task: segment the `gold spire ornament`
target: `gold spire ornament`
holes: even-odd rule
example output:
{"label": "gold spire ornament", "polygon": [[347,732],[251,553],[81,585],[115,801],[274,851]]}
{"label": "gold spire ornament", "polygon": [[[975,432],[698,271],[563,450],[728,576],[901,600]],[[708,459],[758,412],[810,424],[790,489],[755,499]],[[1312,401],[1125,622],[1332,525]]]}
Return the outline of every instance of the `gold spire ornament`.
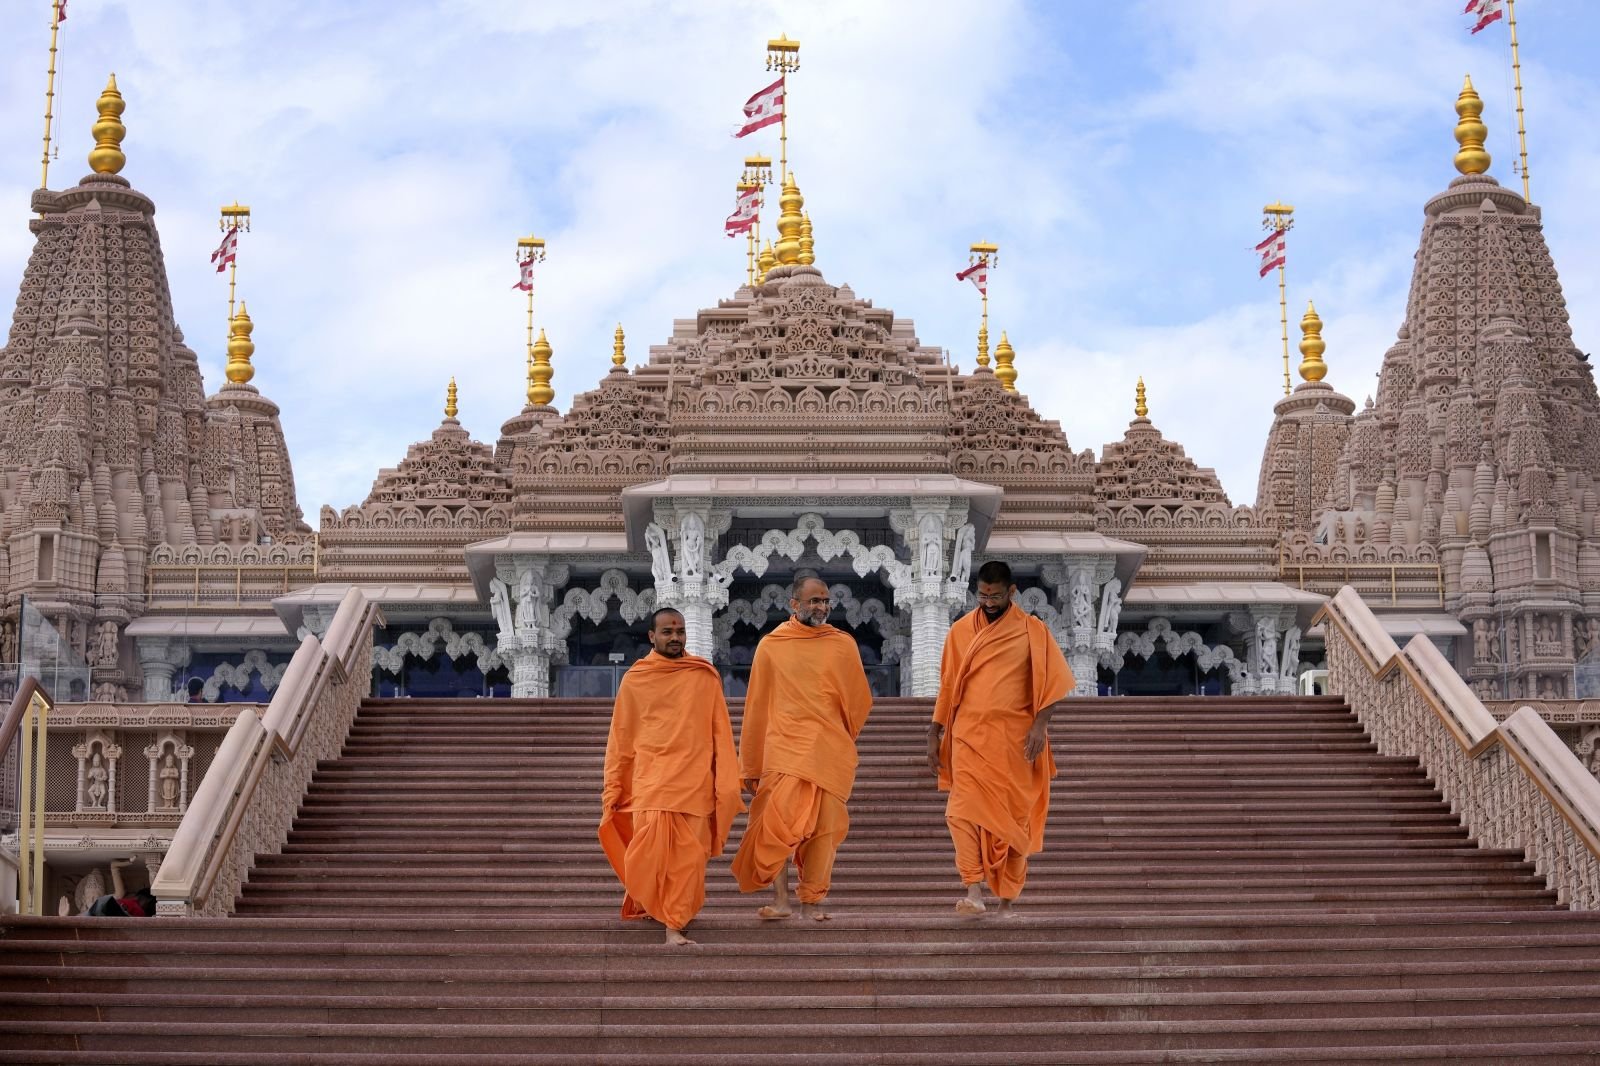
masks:
{"label": "gold spire ornament", "polygon": [[769,239],[763,247],[758,260],[758,268],[759,272],[756,281],[757,285],[764,284],[767,275],[778,262],[772,243]]}
{"label": "gold spire ornament", "polygon": [[625,333],[619,321],[614,334],[614,342],[611,360],[615,371],[626,372]]}
{"label": "gold spire ornament", "polygon": [[226,346],[227,356],[225,375],[230,384],[245,385],[255,376],[251,358],[256,348],[251,338],[254,326],[245,304],[241,301],[237,314],[231,319],[229,339]]}
{"label": "gold spire ornament", "polygon": [[780,113],[780,182],[788,177],[787,164],[787,117],[790,89],[787,79],[788,75],[800,69],[799,52],[800,42],[786,38],[786,34],[780,33],[780,38],[767,41],[767,70],[779,72],[784,81],[783,103]]}
{"label": "gold spire ornament", "polygon": [[1299,368],[1300,375],[1306,382],[1321,382],[1326,375],[1327,367],[1322,358],[1326,348],[1326,344],[1321,335],[1322,321],[1316,312],[1313,303],[1308,300],[1307,310],[1300,323],[1303,336],[1298,346],[1303,358]]}
{"label": "gold spire ornament", "polygon": [[447,387],[447,394],[444,412],[447,419],[455,421],[458,411],[458,406],[457,402],[458,394],[456,379],[452,376]]}
{"label": "gold spire ornament", "polygon": [[995,350],[995,375],[1005,390],[1011,392],[1018,392],[1014,384],[1019,374],[1013,365],[1015,356],[1014,349],[1010,344],[1006,332],[1002,330],[1002,336]]}
{"label": "gold spire ornament", "polygon": [[88,161],[93,172],[100,174],[118,174],[125,164],[127,158],[119,147],[126,134],[126,129],[120,118],[126,106],[117,86],[114,73],[109,78],[106,88],[98,99],[96,105],[99,116],[91,131],[95,138],[95,146],[88,155]]}
{"label": "gold spire ornament", "polygon": [[[1280,299],[1280,318],[1284,383],[1284,394],[1289,396],[1292,386],[1290,374],[1286,295],[1285,266],[1281,261],[1277,267],[1278,283]],[[1263,228],[1279,235],[1287,233],[1293,226],[1293,206],[1276,201],[1263,207]]]}
{"label": "gold spire ornament", "polygon": [[804,199],[792,173],[784,180],[779,200],[780,213],[777,225],[780,237],[773,248],[779,264],[786,265],[798,263],[801,250],[801,235],[804,225],[803,205]]}
{"label": "gold spire ornament", "polygon": [[1136,389],[1135,416],[1139,419],[1145,419],[1148,415],[1148,408],[1146,400],[1146,388],[1141,375],[1138,379]]}
{"label": "gold spire ornament", "polygon": [[798,262],[803,265],[810,265],[815,262],[812,224],[808,213],[803,215],[799,241],[799,246]]}
{"label": "gold spire ornament", "polygon": [[1491,157],[1484,147],[1488,129],[1481,119],[1483,104],[1473,85],[1469,74],[1454,106],[1459,118],[1454,130],[1454,136],[1460,147],[1454,158],[1455,167],[1462,175],[1469,175],[1486,173],[1491,163]]}
{"label": "gold spire ornament", "polygon": [[54,119],[53,112],[57,66],[58,37],[62,13],[61,4],[55,0],[50,0],[52,9],[45,113],[44,124],[41,183],[39,188],[48,188],[48,172],[51,154],[51,143]]}
{"label": "gold spire ornament", "polygon": [[531,362],[529,373],[528,401],[536,407],[549,407],[554,398],[554,389],[549,385],[554,373],[551,361],[552,349],[542,328],[538,337],[530,349]]}

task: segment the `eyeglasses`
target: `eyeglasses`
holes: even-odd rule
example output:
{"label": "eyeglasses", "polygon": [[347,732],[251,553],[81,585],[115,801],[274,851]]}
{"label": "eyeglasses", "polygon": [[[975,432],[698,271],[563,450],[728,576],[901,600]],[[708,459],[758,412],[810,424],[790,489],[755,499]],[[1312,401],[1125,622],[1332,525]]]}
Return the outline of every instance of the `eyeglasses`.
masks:
{"label": "eyeglasses", "polygon": [[833,601],[829,598],[812,598],[807,600],[796,601],[813,608],[832,607]]}
{"label": "eyeglasses", "polygon": [[997,605],[1006,602],[1009,598],[1009,592],[994,594],[976,594],[977,603],[989,605]]}

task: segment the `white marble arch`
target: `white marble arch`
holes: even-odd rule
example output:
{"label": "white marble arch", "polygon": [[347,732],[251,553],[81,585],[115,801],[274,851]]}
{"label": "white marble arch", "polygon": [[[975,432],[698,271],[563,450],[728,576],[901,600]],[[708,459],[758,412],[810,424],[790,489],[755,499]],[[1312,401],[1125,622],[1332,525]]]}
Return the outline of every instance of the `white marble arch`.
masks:
{"label": "white marble arch", "polygon": [[1118,636],[1112,651],[1100,654],[1100,664],[1115,672],[1119,671],[1130,654],[1147,660],[1156,653],[1158,643],[1174,659],[1190,653],[1196,654],[1198,667],[1205,672],[1220,667],[1227,671],[1231,682],[1238,683],[1244,675],[1245,665],[1227,645],[1208,646],[1196,631],[1176,632],[1169,620],[1163,617],[1151,618],[1144,632],[1125,631]]}
{"label": "white marble arch", "polygon": [[[829,589],[836,611],[843,611],[845,621],[853,627],[869,624],[875,626],[884,639],[879,659],[885,663],[897,661],[904,649],[900,620],[881,600],[872,597],[861,599],[845,584],[834,584]],[[714,619],[714,628],[718,661],[724,661],[734,625],[745,625],[758,629],[764,627],[774,613],[784,612],[789,598],[789,587],[768,583],[753,600],[739,599],[731,600],[724,611]]]}
{"label": "white marble arch", "polygon": [[550,635],[554,642],[551,652],[553,661],[564,662],[567,654],[565,643],[575,620],[581,618],[595,624],[603,622],[610,610],[611,601],[615,599],[620,617],[629,624],[648,618],[655,610],[657,595],[652,587],[637,592],[630,587],[628,575],[620,569],[612,568],[602,573],[594,589],[568,588],[564,593],[561,604],[550,611]]}
{"label": "white marble arch", "polygon": [[912,577],[910,565],[897,559],[893,548],[884,545],[868,548],[862,545],[855,531],[845,530],[835,533],[828,530],[824,518],[817,513],[806,513],[799,518],[794,529],[788,532],[778,529],[769,530],[755,546],[737,544],[730,548],[725,558],[711,568],[712,578],[726,590],[737,570],[744,570],[759,578],[765,575],[774,553],[797,563],[805,552],[807,540],[814,541],[818,555],[824,562],[848,555],[855,573],[862,579],[881,568],[891,589],[898,589],[907,585]]}
{"label": "white marble arch", "polygon": [[202,697],[207,702],[219,701],[222,686],[227,685],[242,691],[248,687],[250,675],[254,673],[259,674],[263,687],[269,692],[275,690],[287,668],[287,662],[275,666],[270,663],[265,652],[260,650],[253,650],[246,653],[238,664],[223,663],[217,666],[203,684]]}
{"label": "white marble arch", "polygon": [[424,660],[429,660],[441,650],[453,663],[467,656],[474,656],[479,670],[485,673],[508,664],[495,649],[489,647],[481,634],[474,632],[456,633],[449,618],[437,617],[429,621],[427,629],[421,632],[410,631],[401,633],[391,647],[374,646],[372,650],[372,666],[387,673],[397,675],[401,673],[403,661],[408,653]]}

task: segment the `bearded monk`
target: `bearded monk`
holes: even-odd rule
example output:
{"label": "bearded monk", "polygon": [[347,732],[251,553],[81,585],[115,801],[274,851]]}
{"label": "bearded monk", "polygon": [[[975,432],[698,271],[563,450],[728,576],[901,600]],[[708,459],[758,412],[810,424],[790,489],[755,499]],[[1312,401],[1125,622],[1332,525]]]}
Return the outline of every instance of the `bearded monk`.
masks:
{"label": "bearded monk", "polygon": [[871,709],[871,692],[854,638],[826,623],[832,605],[827,585],[812,573],[803,571],[791,584],[790,618],[760,641],[753,660],[740,738],[741,774],[746,791],[754,792],[746,831],[731,866],[743,893],[772,886],[772,901],[757,912],[764,920],[790,917],[788,867],[792,856],[799,873],[798,893],[803,916],[822,922],[830,917],[822,903],[829,890],[835,853],[849,830],[847,806],[858,762],[855,741]]}
{"label": "bearded monk", "polygon": [[942,658],[940,690],[928,738],[928,760],[942,790],[950,792],[945,818],[954,844],[957,871],[968,893],[955,904],[959,914],[985,914],[984,883],[999,900],[1000,914],[1008,915],[1025,882],[1029,855],[1042,850],[1050,780],[1057,772],[1046,734],[1052,706],[1072,688],[1075,680],[1047,626],[1012,603],[1015,588],[1010,568],[1005,562],[991,561],[981,566],[977,578],[977,608],[955,621],[948,634]]}
{"label": "bearded monk", "polygon": [[651,917],[665,926],[668,945],[693,944],[682,931],[704,905],[706,862],[723,850],[734,815],[743,810],[731,726],[718,670],[706,659],[685,654],[686,630],[683,615],[669,608],[654,613],[648,634],[653,651],[626,671],[618,692],[606,749],[599,839],[610,863],[626,890],[620,915],[627,920]]}

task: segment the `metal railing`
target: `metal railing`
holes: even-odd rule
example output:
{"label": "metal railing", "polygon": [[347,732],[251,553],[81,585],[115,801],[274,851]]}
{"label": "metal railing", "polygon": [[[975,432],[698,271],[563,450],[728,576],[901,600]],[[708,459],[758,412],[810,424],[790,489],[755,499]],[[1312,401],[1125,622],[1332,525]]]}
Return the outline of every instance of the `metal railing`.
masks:
{"label": "metal railing", "polygon": [[[305,578],[300,584],[315,583],[317,578],[317,563],[242,564],[172,563],[151,564],[146,567],[145,588],[146,603],[153,605],[182,603],[191,606],[232,607],[274,599],[297,588],[296,575]],[[227,598],[227,581],[203,580],[203,575],[225,575],[232,574],[232,600]],[[245,595],[247,591],[254,593],[249,600]],[[179,593],[180,586],[188,595]]]}
{"label": "metal railing", "polygon": [[1278,571],[1280,581],[1286,581],[1293,577],[1296,587],[1306,591],[1308,573],[1314,582],[1338,586],[1367,584],[1387,578],[1390,605],[1398,605],[1403,571],[1407,580],[1431,579],[1438,606],[1445,606],[1446,593],[1442,567],[1436,563],[1411,562],[1297,561],[1290,559],[1286,551],[1280,548]]}

